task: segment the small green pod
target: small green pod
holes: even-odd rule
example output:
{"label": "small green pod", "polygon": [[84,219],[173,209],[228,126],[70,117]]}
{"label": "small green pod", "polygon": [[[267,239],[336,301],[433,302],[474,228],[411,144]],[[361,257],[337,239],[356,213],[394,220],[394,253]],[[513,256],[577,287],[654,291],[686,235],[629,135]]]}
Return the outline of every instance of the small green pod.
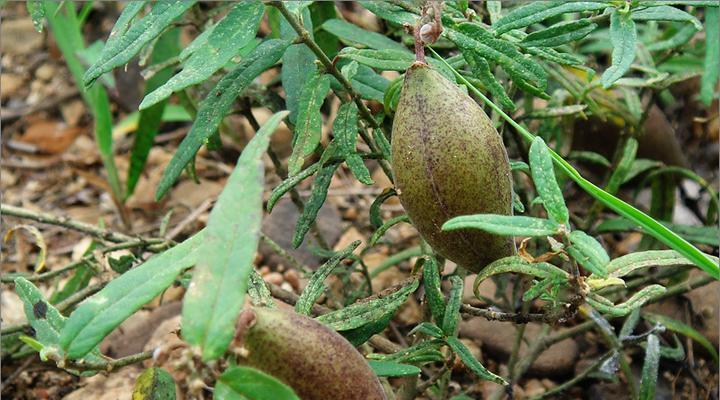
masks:
{"label": "small green pod", "polygon": [[392,159],[396,185],[402,205],[419,233],[438,253],[471,271],[477,272],[493,261],[514,253],[514,243],[512,237],[503,237],[476,230],[460,230],[445,232],[440,229],[444,222],[456,216],[486,213],[512,215],[512,181],[507,153],[500,136],[481,107],[457,86],[422,62],[415,62],[407,71],[394,119],[392,133]]}

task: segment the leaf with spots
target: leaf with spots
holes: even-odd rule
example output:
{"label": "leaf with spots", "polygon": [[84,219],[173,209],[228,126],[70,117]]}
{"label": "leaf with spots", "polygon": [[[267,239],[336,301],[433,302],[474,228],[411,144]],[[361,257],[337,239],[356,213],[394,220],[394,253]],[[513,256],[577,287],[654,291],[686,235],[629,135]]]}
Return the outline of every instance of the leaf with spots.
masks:
{"label": "leaf with spots", "polygon": [[544,141],[540,137],[536,137],[533,141],[529,153],[529,157],[531,172],[536,189],[550,218],[557,223],[567,225],[569,220],[569,213],[563,197],[561,189],[557,182],[550,153]]}
{"label": "leaf with spots", "polygon": [[540,218],[520,216],[511,216],[492,214],[478,214],[464,216],[454,217],[443,224],[442,229],[448,231],[463,229],[479,229],[496,235],[509,236],[524,236],[528,237],[543,236],[551,236],[560,233],[560,225],[553,221]]}
{"label": "leaf with spots", "polygon": [[200,103],[197,116],[188,134],[183,140],[165,170],[156,191],[155,197],[157,201],[163,197],[178,178],[188,163],[192,160],[199,149],[217,129],[225,115],[237,97],[255,78],[278,61],[291,42],[283,40],[267,40],[259,45],[236,67],[218,82],[204,101]]}
{"label": "leaf with spots", "polygon": [[137,379],[133,388],[132,397],[133,400],[170,400],[176,398],[176,393],[175,382],[172,376],[164,369],[155,367],[151,367],[146,369]]}
{"label": "leaf with spots", "polygon": [[112,69],[127,63],[133,57],[146,45],[157,37],[175,20],[196,3],[195,1],[177,0],[162,0],[153,4],[152,10],[140,20],[128,27],[130,21],[140,10],[144,6],[143,2],[131,3],[116,24],[102,52],[98,61],[88,68],[83,77],[83,84],[87,87],[93,84],[96,79]]}
{"label": "leaf with spots", "polygon": [[322,117],[320,109],[328,92],[330,86],[329,77],[318,70],[312,70],[308,75],[300,96],[298,105],[296,123],[294,132],[292,153],[288,161],[288,174],[291,178],[300,172],[304,163],[305,157],[313,153],[320,141],[322,130]]}
{"label": "leaf with spots", "polygon": [[195,40],[201,42],[196,45],[191,43],[195,49],[188,57],[186,52],[181,53],[181,57],[186,57],[182,62],[183,69],[164,84],[147,95],[138,107],[143,110],[169,97],[172,93],[205,81],[214,73],[223,67],[247,45],[252,44],[264,12],[264,8],[261,1],[239,1],[212,29],[210,34],[200,36]]}
{"label": "leaf with spots", "polygon": [[613,45],[612,58],[612,65],[602,74],[601,81],[604,88],[609,88],[612,84],[623,76],[630,68],[635,58],[635,54],[637,41],[637,30],[634,22],[631,17],[630,13],[623,14],[616,10],[612,14],[610,18],[610,38]]}
{"label": "leaf with spots", "polygon": [[225,352],[235,332],[234,325],[243,303],[248,286],[248,280],[259,241],[263,210],[264,167],[263,156],[268,149],[271,134],[288,114],[287,110],[272,115],[244,149],[238,161],[208,219],[204,243],[188,290],[184,297],[182,315],[183,338],[190,344],[201,348],[203,360],[215,360]]}
{"label": "leaf with spots", "polygon": [[295,230],[292,242],[292,246],[295,248],[299,247],[302,243],[313,222],[314,222],[320,209],[325,201],[332,177],[339,164],[332,164],[322,167],[317,174],[313,183],[313,188],[310,197],[306,203],[302,213],[298,219]]}
{"label": "leaf with spots", "polygon": [[155,256],[111,281],[99,292],[85,300],[70,316],[60,334],[60,345],[70,359],[77,359],[85,355],[126,319],[172,284],[180,272],[194,265],[199,257],[198,250],[204,242],[206,234],[204,229],[177,246]]}

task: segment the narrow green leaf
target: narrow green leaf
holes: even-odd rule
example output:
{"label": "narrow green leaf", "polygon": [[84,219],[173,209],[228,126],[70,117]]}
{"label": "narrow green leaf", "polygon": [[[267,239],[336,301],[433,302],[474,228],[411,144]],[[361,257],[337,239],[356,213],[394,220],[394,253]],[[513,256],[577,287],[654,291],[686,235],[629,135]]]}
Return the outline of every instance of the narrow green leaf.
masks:
{"label": "narrow green leaf", "polygon": [[300,400],[291,388],[272,376],[254,368],[242,366],[231,366],[218,377],[214,390],[214,397],[218,400]]}
{"label": "narrow green leaf", "polygon": [[385,330],[394,316],[396,310],[390,310],[384,315],[368,323],[356,328],[339,332],[343,337],[356,347],[360,346],[366,342],[374,335],[380,333]]}
{"label": "narrow green leaf", "polygon": [[[355,61],[361,64],[381,70],[406,71],[415,60],[415,56],[408,52],[394,49],[385,49],[381,50],[369,49],[359,49],[352,47],[345,47],[338,55],[338,57]],[[444,65],[433,58],[426,59],[430,65],[437,69],[439,73],[451,80],[453,80],[452,74]]]}
{"label": "narrow green leaf", "polygon": [[586,12],[602,10],[610,5],[603,2],[590,2],[582,1],[576,2],[552,1],[545,1],[531,3],[515,9],[492,25],[496,35],[500,35],[511,30],[526,27],[552,17],[566,13],[579,12]]}
{"label": "narrow green leaf", "polygon": [[478,298],[480,297],[478,290],[480,283],[486,279],[494,275],[511,272],[516,273],[520,273],[537,277],[543,279],[549,278],[568,279],[568,273],[553,265],[545,262],[532,263],[519,256],[509,256],[495,261],[484,268],[477,276],[474,282],[474,292]]}
{"label": "narrow green leaf", "polygon": [[442,323],[445,313],[445,299],[441,289],[441,278],[438,265],[436,259],[433,257],[428,257],[423,264],[423,282],[425,290],[425,295],[433,318],[436,323]]}
{"label": "narrow green leaf", "polygon": [[[555,164],[587,193],[620,215],[633,221],[640,225],[652,236],[673,249],[679,252],[695,263],[701,269],[716,279],[720,279],[720,268],[712,259],[678,235],[635,207],[608,193],[586,179],[571,165],[556,153],[549,150]],[[469,90],[495,111],[513,127],[514,127],[527,142],[532,142],[535,136],[524,127],[516,122],[501,109],[494,104],[464,77],[447,63],[443,58],[438,59],[452,70],[459,81],[467,86]],[[438,57],[437,53],[429,46],[430,51]]]}
{"label": "narrow green leaf", "polygon": [[382,129],[377,128],[373,130],[373,136],[374,140],[380,149],[383,155],[383,159],[390,161],[391,159],[391,146]]}
{"label": "narrow green leaf", "polygon": [[320,110],[329,89],[330,84],[328,76],[317,70],[311,70],[303,87],[299,100],[297,111],[297,116],[293,140],[293,150],[288,162],[288,173],[291,177],[299,173],[302,168],[305,157],[311,154],[320,142],[322,123],[322,117]]}
{"label": "narrow green leaf", "polygon": [[368,360],[368,363],[374,372],[379,377],[392,377],[415,376],[421,373],[421,369],[413,365],[403,364],[386,361]]}
{"label": "narrow green leaf", "polygon": [[553,221],[534,217],[498,215],[492,214],[477,214],[475,215],[461,216],[453,218],[443,224],[442,229],[447,231],[461,229],[478,229],[498,235],[509,236],[551,236],[560,233],[560,225]]}
{"label": "narrow green leaf", "polygon": [[569,239],[572,245],[567,248],[568,253],[585,268],[600,278],[608,278],[607,267],[610,259],[607,253],[601,244],[594,238],[581,231],[574,231],[569,234]]}
{"label": "narrow green leaf", "polygon": [[137,377],[133,390],[132,395],[133,400],[174,400],[176,396],[175,382],[172,376],[168,372],[161,368],[155,367],[150,367]]}
{"label": "narrow green leaf", "polygon": [[[315,27],[321,27],[326,21],[335,20],[338,16],[338,11],[334,2],[319,2],[315,1],[309,7],[312,19],[312,25]],[[339,41],[337,37],[329,32],[318,29],[314,32],[315,40],[316,42],[326,55],[331,59],[335,57],[338,51],[338,47]]]}
{"label": "narrow green leaf", "polygon": [[590,293],[586,300],[592,307],[605,314],[617,317],[621,317],[627,315],[635,309],[639,308],[652,299],[665,293],[667,289],[660,285],[654,284],[643,288],[634,294],[626,301],[620,304],[614,304],[607,299],[593,292]]}
{"label": "narrow green leaf", "polygon": [[464,51],[463,56],[467,62],[474,74],[482,83],[487,89],[504,108],[514,111],[516,107],[514,102],[510,99],[502,85],[497,80],[491,70],[488,62],[475,51]]}
{"label": "narrow green leaf", "polygon": [[[282,57],[281,78],[282,84],[285,94],[285,104],[290,113],[289,121],[294,125],[297,121],[300,98],[310,72],[316,69],[315,62],[316,59],[314,54],[304,43],[300,43],[289,46]],[[297,11],[290,10],[300,19],[312,38],[314,38],[313,31],[312,17],[306,5],[299,2],[286,2],[287,8],[298,6]],[[297,38],[297,34],[290,24],[284,18],[280,18],[280,25],[281,38],[285,40],[293,40]]]}
{"label": "narrow green leaf", "polygon": [[688,42],[695,34],[699,30],[694,25],[690,24],[684,25],[671,36],[666,39],[647,44],[646,48],[649,51],[661,51],[682,46]]}
{"label": "narrow green leaf", "polygon": [[385,315],[389,312],[397,310],[406,300],[409,295],[417,289],[419,282],[417,279],[413,279],[410,284],[404,286],[392,293],[385,296],[354,304],[345,308],[322,315],[316,318],[320,322],[337,331],[342,331],[354,329],[376,320]]}
{"label": "narrow green leaf", "polygon": [[[140,112],[138,116],[137,128],[131,152],[130,164],[127,175],[125,199],[133,194],[136,185],[144,168],[148,156],[164,116],[167,102],[161,102]],[[153,64],[161,63],[177,55],[179,51],[179,37],[180,29],[175,28],[160,36],[153,50],[152,59]],[[173,67],[167,67],[155,73],[146,83],[145,90],[146,95],[165,83],[172,75]]]}
{"label": "narrow green leaf", "polygon": [[569,221],[569,213],[563,197],[561,189],[558,184],[556,179],[551,157],[549,151],[542,138],[536,136],[529,150],[529,157],[531,172],[536,189],[550,218],[554,221],[560,224],[568,225]]}
{"label": "narrow green leaf", "polygon": [[720,12],[716,2],[715,7],[709,7],[705,8],[705,36],[710,39],[706,41],[705,56],[701,83],[700,98],[703,103],[708,106],[710,105],[714,96],[715,90],[720,72],[720,40],[716,40],[720,35]]}
{"label": "narrow green leaf", "polygon": [[[428,322],[422,322],[416,326],[407,334],[410,336],[420,333],[428,336],[434,338],[442,339],[445,335],[442,329],[436,325]],[[442,317],[441,315],[440,321],[442,321]]]}
{"label": "narrow green leaf", "polygon": [[256,0],[238,2],[213,28],[212,32],[206,37],[199,37],[195,40],[201,41],[191,55],[182,61],[183,69],[162,85],[144,97],[139,107],[141,111],[169,97],[172,93],[198,83],[206,81],[210,76],[223,67],[245,46],[254,39],[264,12],[263,4]]}
{"label": "narrow green leaf", "polygon": [[429,340],[423,341],[401,350],[395,353],[387,355],[373,354],[377,358],[386,361],[393,361],[399,363],[421,363],[437,361],[444,361],[444,356],[439,350],[444,344],[442,340],[436,339]]}
{"label": "narrow green leaf", "polygon": [[577,160],[584,161],[599,165],[608,168],[612,166],[609,160],[603,156],[597,153],[590,151],[571,151],[566,158],[569,160]]}
{"label": "narrow green leaf", "polygon": [[612,65],[602,74],[601,81],[604,88],[608,88],[628,71],[635,58],[635,51],[637,40],[637,32],[635,24],[631,17],[630,13],[622,13],[616,10],[612,14],[610,18],[610,38],[613,45],[612,60]]}
{"label": "narrow green leaf", "polygon": [[460,23],[456,29],[448,29],[447,36],[460,47],[463,52],[470,51],[476,52],[481,56],[498,64],[509,74],[514,82],[524,91],[543,97],[548,97],[544,92],[547,86],[547,74],[541,66],[532,60],[523,56],[513,44],[503,39],[496,38],[480,26],[472,23]]}
{"label": "narrow green leaf", "polygon": [[317,174],[315,179],[310,197],[306,203],[304,209],[297,222],[295,231],[292,242],[293,247],[296,248],[300,246],[316,217],[326,198],[328,189],[333,175],[339,164],[331,164],[321,168]]}
{"label": "narrow green leaf", "polygon": [[544,29],[531,33],[522,40],[520,44],[529,47],[553,47],[558,46],[578,40],[582,39],[598,27],[588,19],[581,19],[579,20],[561,22]]}
{"label": "narrow green leaf", "polygon": [[705,348],[712,356],[715,362],[718,363],[718,352],[709,340],[699,332],[692,327],[680,321],[661,314],[649,313],[643,313],[643,318],[651,322],[661,324],[669,330],[690,338]]}
{"label": "narrow green leaf", "polygon": [[313,273],[307,285],[303,290],[295,306],[295,310],[298,314],[305,315],[310,315],[312,307],[317,299],[322,295],[326,288],[324,281],[340,263],[342,261],[353,253],[353,252],[362,242],[358,240],[353,242],[335,255]]}
{"label": "narrow green leaf", "polygon": [[646,159],[639,158],[641,159],[635,159],[626,175],[621,184],[624,184],[630,181],[634,178],[650,170],[661,167],[664,165],[661,161]]}
{"label": "narrow green leaf", "polygon": [[[152,10],[145,16],[127,29],[123,29],[113,32],[118,36],[108,40],[99,60],[88,69],[83,77],[83,82],[86,87],[92,85],[95,80],[105,73],[128,62],[134,56],[147,44],[159,35],[177,18],[194,5],[196,1],[182,0],[164,0],[154,3]],[[140,10],[134,6],[130,10],[136,14]],[[127,24],[128,20],[119,19],[118,23]]]}
{"label": "narrow green leaf", "polygon": [[264,165],[262,157],[268,147],[271,135],[289,112],[283,111],[271,116],[244,149],[233,172],[230,176],[208,219],[205,242],[202,249],[203,254],[194,271],[192,280],[183,301],[182,323],[184,340],[193,345],[202,347],[204,361],[216,359],[224,353],[233,337],[235,320],[242,306],[252,264],[259,241],[263,210],[262,203],[264,180]]}
{"label": "narrow green leaf", "polygon": [[296,186],[305,179],[314,174],[320,169],[320,164],[319,162],[312,165],[295,175],[286,179],[277,186],[271,193],[268,200],[266,208],[268,212],[271,212],[277,202],[286,193]]}
{"label": "narrow green leaf", "polygon": [[408,24],[413,27],[416,22],[416,15],[406,11],[401,7],[388,2],[383,2],[368,0],[364,1],[360,1],[359,4],[379,17],[386,20],[393,22],[402,26],[404,24]]}
{"label": "narrow green leaf", "polygon": [[371,185],[375,182],[371,179],[370,173],[356,149],[356,145],[358,133],[358,110],[357,105],[353,102],[349,102],[341,105],[338,110],[333,126],[333,132],[334,136],[338,142],[338,148],[340,152],[345,158],[346,163],[355,177],[362,183],[367,185]]}
{"label": "narrow green leaf", "polygon": [[223,77],[211,91],[207,98],[200,104],[197,116],[190,131],[180,145],[177,151],[166,168],[156,191],[155,200],[161,199],[167,192],[206,140],[214,133],[235,99],[250,82],[261,73],[274,64],[282,55],[289,44],[286,40],[268,40],[261,44],[233,70]]}
{"label": "narrow green leaf", "polygon": [[446,341],[448,345],[457,356],[458,356],[465,366],[482,379],[491,381],[503,385],[508,385],[507,381],[501,377],[489,371],[475,358],[467,347],[455,337],[448,337]]}
{"label": "narrow green leaf", "polygon": [[26,6],[29,13],[33,21],[33,25],[38,32],[42,32],[45,16],[45,10],[41,0],[26,0]]}
{"label": "narrow green leaf", "polygon": [[667,21],[690,22],[698,31],[702,29],[702,23],[694,16],[678,8],[665,5],[660,5],[638,10],[633,10],[631,14],[632,19],[638,21],[647,21],[651,20],[662,21]]}
{"label": "narrow green leaf", "polygon": [[70,316],[61,332],[60,345],[66,351],[70,360],[82,357],[92,350],[109,333],[142,306],[151,300],[172,284],[180,272],[194,265],[200,255],[198,250],[206,239],[206,232],[203,230],[176,246],[152,258],[113,280],[99,292],[84,301]]}
{"label": "narrow green leaf", "polygon": [[[656,267],[667,267],[692,266],[694,263],[675,250],[651,250],[649,251],[631,253],[613,260],[608,264],[607,269],[610,277],[623,277],[641,268]],[[719,258],[708,255],[706,255],[711,261],[717,263]]]}
{"label": "narrow green leaf", "polygon": [[373,234],[368,242],[370,246],[374,246],[377,242],[385,233],[389,229],[395,225],[402,222],[410,223],[409,215],[403,214],[402,215],[392,218],[386,222],[381,225]]}
{"label": "narrow green leaf", "polygon": [[442,322],[442,330],[446,336],[456,336],[457,332],[458,322],[460,318],[460,307],[462,302],[462,298],[464,283],[463,279],[456,275],[454,275],[449,278],[452,286]]}
{"label": "narrow green leaf", "polygon": [[255,268],[251,268],[248,284],[248,294],[254,306],[273,308],[277,308],[271,293],[262,277]]}
{"label": "narrow green leaf", "polygon": [[651,400],[655,399],[655,389],[657,381],[660,357],[660,348],[658,336],[652,334],[647,337],[647,344],[644,363],[641,376],[639,400]]}
{"label": "narrow green leaf", "polygon": [[583,68],[583,59],[573,53],[560,52],[552,48],[538,47],[526,47],[525,52],[531,55],[534,55],[540,58],[562,65],[575,66],[579,68]]}
{"label": "narrow green leaf", "polygon": [[368,31],[353,24],[339,19],[332,19],[325,22],[320,28],[331,33],[339,38],[345,43],[356,44],[379,50],[388,49],[403,51],[410,53],[406,47],[384,35],[374,32]]}

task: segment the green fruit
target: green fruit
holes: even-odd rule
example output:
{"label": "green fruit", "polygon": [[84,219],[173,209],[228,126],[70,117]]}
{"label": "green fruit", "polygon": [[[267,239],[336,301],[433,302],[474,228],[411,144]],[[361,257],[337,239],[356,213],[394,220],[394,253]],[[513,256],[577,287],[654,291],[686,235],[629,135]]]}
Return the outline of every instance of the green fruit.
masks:
{"label": "green fruit", "polygon": [[454,84],[422,62],[416,62],[407,70],[400,98],[394,118],[392,134],[392,157],[395,180],[401,202],[411,220],[421,235],[439,254],[476,273],[496,259],[511,255],[514,251],[513,238],[497,236],[477,230],[441,231],[441,225],[454,216],[485,213],[512,215],[512,184],[507,154],[500,136],[483,110]]}
{"label": "green fruit", "polygon": [[345,339],[339,334],[311,318],[289,311],[265,308],[256,308],[242,312],[238,324],[247,326],[243,339],[243,347],[248,350],[246,364],[276,377],[292,388],[304,400],[323,400],[328,399],[345,400],[356,399],[360,400],[385,399],[385,394],[378,379],[363,356]]}

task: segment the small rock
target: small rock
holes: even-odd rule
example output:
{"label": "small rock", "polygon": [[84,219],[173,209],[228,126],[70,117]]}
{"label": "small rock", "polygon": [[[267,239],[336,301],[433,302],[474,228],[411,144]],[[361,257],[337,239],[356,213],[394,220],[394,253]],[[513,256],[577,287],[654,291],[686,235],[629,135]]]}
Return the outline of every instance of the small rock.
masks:
{"label": "small rock", "polygon": [[81,119],[85,113],[85,108],[84,103],[80,100],[75,100],[68,102],[61,105],[61,113],[66,124],[70,126],[77,126]]}
{"label": "small rock", "polygon": [[343,249],[349,245],[353,242],[357,240],[361,241],[361,243],[354,252],[359,253],[365,248],[366,238],[352,225],[348,230],[344,232],[337,242],[334,247],[334,251],[339,251]]}
{"label": "small rock", "polygon": [[524,386],[525,395],[529,397],[534,397],[543,394],[546,390],[544,386],[539,379],[530,379]]}
{"label": "small rock", "polygon": [[286,282],[292,287],[293,291],[298,292],[300,292],[300,278],[298,272],[294,270],[288,270],[283,273],[283,277],[285,281]]}
{"label": "small rock", "polygon": [[4,100],[10,98],[14,96],[18,93],[19,89],[23,87],[24,83],[24,80],[22,76],[18,74],[6,73],[2,73],[0,76],[0,86],[2,89],[0,92],[0,99]]}
{"label": "small rock", "polygon": [[2,290],[0,293],[0,318],[4,326],[19,324],[24,323],[26,319],[23,302],[15,292],[10,290]]}
{"label": "small rock", "polygon": [[[510,322],[489,321],[481,317],[475,317],[468,320],[461,321],[459,330],[460,336],[470,338],[481,344],[487,352],[503,360],[508,358],[512,350],[515,338],[516,327]],[[533,375],[546,376],[562,376],[571,372],[579,352],[576,342],[572,339],[568,338],[551,346],[540,354],[540,355],[531,365],[528,372]],[[541,328],[540,324],[530,322],[525,329],[525,339],[534,340]],[[528,349],[524,340],[520,349],[520,358],[526,356]]]}
{"label": "small rock", "polygon": [[0,53],[15,55],[28,54],[38,49],[42,46],[44,38],[44,34],[37,32],[34,27],[32,20],[29,17],[20,19],[5,19],[0,26],[0,37],[2,37],[2,41],[0,41]]}
{"label": "small rock", "polygon": [[281,273],[277,272],[272,272],[262,277],[267,282],[277,285],[281,285],[283,282],[283,276]]}
{"label": "small rock", "polygon": [[35,74],[36,77],[44,81],[49,81],[55,76],[56,72],[55,68],[52,64],[46,63],[36,69]]}

